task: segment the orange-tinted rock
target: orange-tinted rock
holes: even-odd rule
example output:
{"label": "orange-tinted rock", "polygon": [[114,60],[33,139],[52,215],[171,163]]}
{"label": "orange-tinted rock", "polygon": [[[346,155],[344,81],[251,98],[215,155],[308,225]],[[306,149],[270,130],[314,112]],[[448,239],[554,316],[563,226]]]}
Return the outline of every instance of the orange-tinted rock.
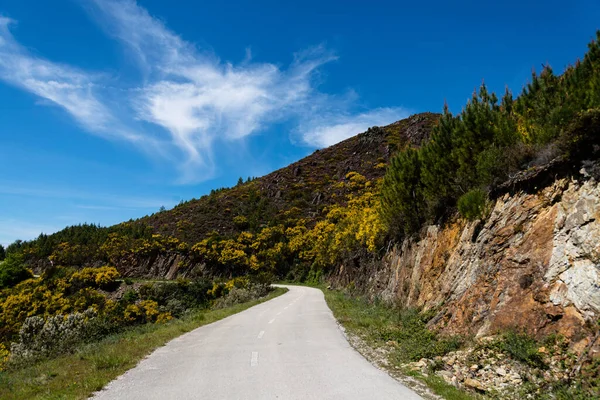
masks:
{"label": "orange-tinted rock", "polygon": [[592,180],[584,182],[560,180],[535,194],[520,193],[498,199],[490,215],[484,223],[457,221],[443,227],[431,226],[424,229],[420,240],[408,240],[388,252],[374,271],[372,264],[369,268],[348,269],[338,275],[338,279],[353,281],[366,292],[406,306],[421,306],[427,309],[438,308],[442,311],[434,321],[436,327],[447,333],[455,333],[485,335],[512,328],[520,328],[538,336],[559,333],[576,342],[591,334],[585,322],[597,320],[600,314],[600,218],[600,186]]}

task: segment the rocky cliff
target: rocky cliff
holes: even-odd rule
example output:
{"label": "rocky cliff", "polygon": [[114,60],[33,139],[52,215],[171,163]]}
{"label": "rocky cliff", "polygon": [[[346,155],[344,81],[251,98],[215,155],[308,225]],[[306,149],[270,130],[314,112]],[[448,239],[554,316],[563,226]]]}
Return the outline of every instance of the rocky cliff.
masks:
{"label": "rocky cliff", "polygon": [[382,261],[350,267],[339,265],[332,278],[338,285],[350,285],[364,292],[404,306],[415,306],[440,311],[430,323],[445,332],[484,336],[515,327],[523,328],[537,337],[556,332],[564,335],[576,348],[583,349],[590,345],[600,314],[600,185],[595,179],[563,178],[532,194],[522,191],[512,194],[507,193],[497,199],[485,221],[467,222],[459,220],[444,226],[427,226],[418,239],[408,240],[388,251]]}

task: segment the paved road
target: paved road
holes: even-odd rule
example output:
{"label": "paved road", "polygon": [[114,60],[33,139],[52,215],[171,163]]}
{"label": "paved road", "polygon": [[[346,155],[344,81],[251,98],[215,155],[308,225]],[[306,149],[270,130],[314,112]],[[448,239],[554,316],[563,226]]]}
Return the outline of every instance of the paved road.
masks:
{"label": "paved road", "polygon": [[316,399],[378,399],[421,399],[416,394],[373,366],[352,348],[342,334],[320,290],[306,287],[288,286],[289,292],[272,300],[212,324],[201,327],[178,338],[157,350],[139,364],[96,394],[94,399],[162,399],[208,399],[212,400],[257,399],[307,400]]}

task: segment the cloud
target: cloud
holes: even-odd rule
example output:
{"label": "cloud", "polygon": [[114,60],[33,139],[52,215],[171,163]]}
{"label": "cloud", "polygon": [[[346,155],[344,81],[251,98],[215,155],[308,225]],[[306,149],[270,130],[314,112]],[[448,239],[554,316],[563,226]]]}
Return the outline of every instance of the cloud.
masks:
{"label": "cloud", "polygon": [[15,42],[8,27],[15,22],[6,18],[0,18],[0,71],[2,79],[19,86],[29,91],[54,102],[63,107],[81,121],[92,127],[103,127],[109,118],[107,111],[91,92],[93,84],[90,78],[72,69],[29,56],[25,50]]}
{"label": "cloud", "polygon": [[183,182],[193,180],[198,170],[202,170],[205,176],[214,172],[213,147],[216,141],[238,141],[263,128],[271,122],[288,118],[316,92],[311,81],[316,70],[324,64],[337,58],[320,45],[296,54],[290,66],[285,69],[271,63],[252,63],[248,49],[243,64],[237,65],[220,61],[216,55],[208,52],[201,52],[192,44],[185,41],[167,29],[163,23],[152,16],[133,1],[98,0],[93,2],[100,15],[99,20],[106,30],[132,51],[145,74],[145,83],[135,95],[133,101],[138,118],[162,127],[170,133],[172,141],[186,156],[181,166]]}
{"label": "cloud", "polygon": [[327,147],[360,133],[366,131],[369,127],[386,125],[409,116],[410,112],[402,108],[379,108],[370,111],[354,115],[342,114],[321,116],[305,121],[299,128],[299,134],[304,143],[316,147]]}
{"label": "cloud", "polygon": [[159,156],[179,169],[179,183],[190,183],[208,179],[216,174],[219,163],[214,154],[215,146],[238,144],[254,133],[266,130],[276,122],[290,122],[298,125],[303,137],[302,144],[317,147],[323,147],[360,132],[372,125],[391,122],[404,115],[401,109],[377,109],[356,115],[351,112],[355,96],[334,96],[318,91],[319,72],[324,65],[338,58],[323,45],[297,52],[286,67],[277,64],[253,61],[250,49],[246,49],[243,61],[238,64],[222,61],[211,49],[202,49],[182,38],[133,0],[80,0],[91,16],[132,55],[141,72],[139,82],[132,87],[104,74],[89,72],[34,56],[15,40],[8,27],[15,22],[0,16],[0,79],[26,90],[63,108],[89,132],[111,139],[127,140],[152,157]]}
{"label": "cloud", "polygon": [[69,113],[84,127],[90,131],[108,137],[118,137],[134,141],[140,140],[140,136],[127,131],[120,126],[110,111],[97,94],[98,86],[97,81],[101,79],[100,75],[89,74],[72,67],[48,61],[31,55],[24,47],[17,43],[10,31],[9,26],[16,24],[13,20],[0,16],[0,79],[28,91],[61,107]]}

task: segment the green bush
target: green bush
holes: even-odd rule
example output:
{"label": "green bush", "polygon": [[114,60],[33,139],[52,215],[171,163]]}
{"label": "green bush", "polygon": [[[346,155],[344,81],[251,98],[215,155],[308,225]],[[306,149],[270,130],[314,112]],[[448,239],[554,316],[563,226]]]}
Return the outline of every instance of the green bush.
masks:
{"label": "green bush", "polygon": [[547,367],[541,355],[538,350],[539,345],[533,338],[526,334],[511,330],[502,335],[497,344],[500,349],[510,355],[514,359],[534,367],[543,368]]}
{"label": "green bush", "polygon": [[134,303],[139,299],[139,295],[138,292],[132,289],[128,289],[123,295],[122,300],[127,303]]}
{"label": "green bush", "polygon": [[223,308],[230,307],[234,305],[258,299],[267,295],[272,290],[269,285],[254,284],[250,284],[248,288],[241,288],[233,287],[228,294],[217,299],[214,304],[214,308],[218,309]]}
{"label": "green bush", "polygon": [[407,360],[414,361],[424,358],[433,358],[437,356],[442,356],[452,351],[458,350],[463,343],[463,339],[457,336],[442,337],[432,330],[427,327],[427,323],[432,317],[432,313],[423,313],[416,309],[404,309],[400,311],[399,320],[399,324],[391,329],[389,338],[386,340],[394,340],[398,344],[396,356],[405,361]]}
{"label": "green bush", "polygon": [[32,273],[23,266],[23,256],[17,253],[10,253],[0,265],[0,289],[14,286],[18,283],[32,277]]}
{"label": "green bush", "polygon": [[471,221],[483,218],[486,212],[488,199],[487,200],[487,195],[482,189],[473,189],[461,196],[458,200],[458,210],[463,217]]}
{"label": "green bush", "polygon": [[182,304],[172,308],[179,310],[184,309],[199,308],[207,306],[209,301],[209,296],[207,293],[212,287],[212,283],[203,279],[191,281],[181,279],[174,282],[166,282],[147,284],[140,287],[139,292],[139,298],[156,301],[161,307],[166,306],[172,299],[176,299]]}
{"label": "green bush", "polygon": [[90,337],[89,327],[92,326],[92,322],[96,317],[96,312],[91,308],[82,313],[78,312],[66,315],[56,315],[45,319],[39,316],[35,316],[27,318],[20,329],[18,341],[12,344],[10,362],[14,364],[21,364],[25,362],[31,362],[43,357],[64,353],[72,350],[76,344],[82,342]]}
{"label": "green bush", "polygon": [[381,195],[382,200],[380,211],[381,217],[387,226],[392,235],[399,237],[416,232],[424,220],[424,212],[423,189],[421,179],[421,163],[418,152],[409,148],[392,158],[384,179]]}

